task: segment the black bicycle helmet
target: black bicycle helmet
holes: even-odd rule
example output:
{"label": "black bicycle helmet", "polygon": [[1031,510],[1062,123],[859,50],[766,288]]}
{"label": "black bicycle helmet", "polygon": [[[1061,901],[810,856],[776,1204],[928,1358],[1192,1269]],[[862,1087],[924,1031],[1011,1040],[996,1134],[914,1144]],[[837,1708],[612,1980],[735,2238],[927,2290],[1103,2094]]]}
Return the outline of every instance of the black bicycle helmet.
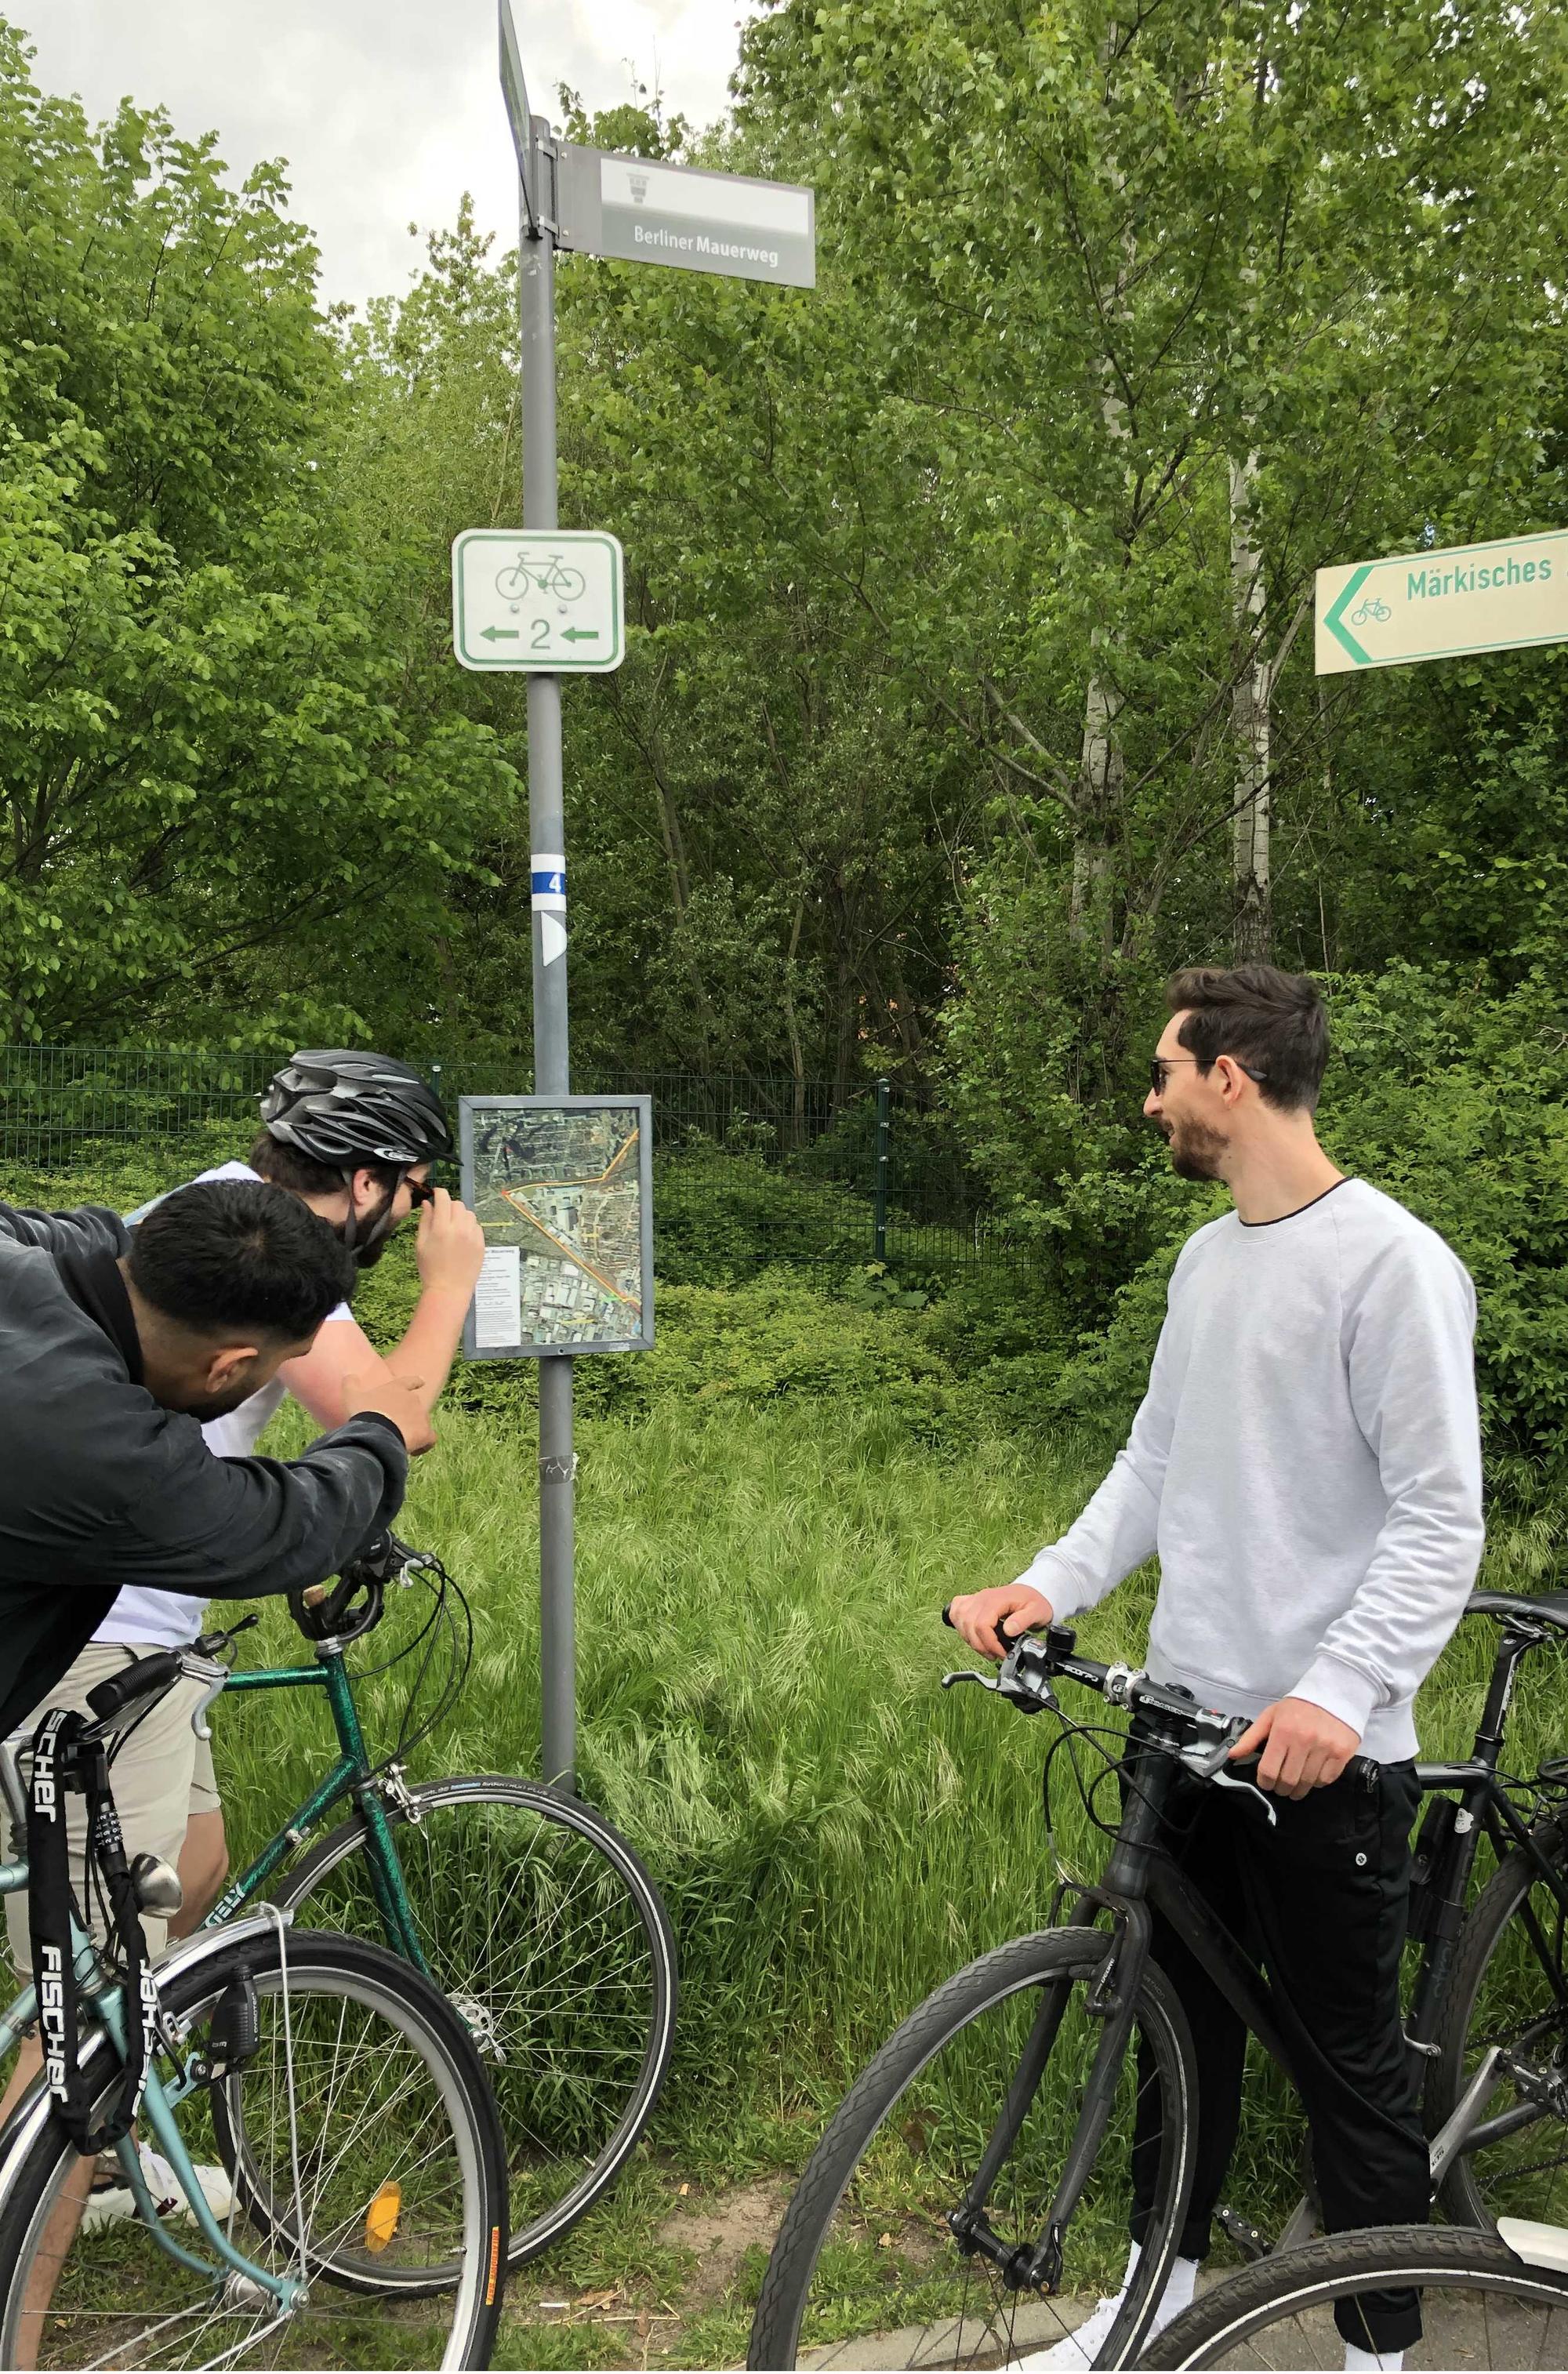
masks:
{"label": "black bicycle helmet", "polygon": [[[299,1051],[273,1078],[260,1100],[261,1120],[267,1132],[313,1161],[339,1170],[351,1190],[345,1243],[356,1250],[351,1183],[355,1169],[367,1163],[389,1164],[404,1172],[419,1165],[450,1158],[455,1149],[447,1116],[438,1098],[418,1072],[399,1060],[377,1053],[340,1050]],[[369,1252],[390,1226],[390,1207],[360,1245],[361,1253]]]}

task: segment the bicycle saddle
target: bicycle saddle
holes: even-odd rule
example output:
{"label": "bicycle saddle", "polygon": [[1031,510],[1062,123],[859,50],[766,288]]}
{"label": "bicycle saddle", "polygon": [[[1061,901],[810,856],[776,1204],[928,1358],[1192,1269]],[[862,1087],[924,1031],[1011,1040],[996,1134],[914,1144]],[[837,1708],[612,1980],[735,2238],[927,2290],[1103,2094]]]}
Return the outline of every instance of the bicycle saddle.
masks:
{"label": "bicycle saddle", "polygon": [[1505,1592],[1483,1592],[1472,1593],[1468,1600],[1465,1613],[1488,1615],[1500,1619],[1513,1617],[1548,1624],[1568,1632],[1568,1592],[1557,1592],[1533,1596]]}

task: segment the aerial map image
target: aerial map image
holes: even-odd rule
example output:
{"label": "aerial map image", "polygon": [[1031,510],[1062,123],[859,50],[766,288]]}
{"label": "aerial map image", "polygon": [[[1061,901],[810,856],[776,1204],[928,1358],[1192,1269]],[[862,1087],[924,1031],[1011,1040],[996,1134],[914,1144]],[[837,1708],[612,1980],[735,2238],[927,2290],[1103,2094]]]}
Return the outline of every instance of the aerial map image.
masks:
{"label": "aerial map image", "polygon": [[494,1103],[473,1100],[471,1205],[484,1227],[489,1252],[476,1301],[475,1345],[480,1353],[524,1349],[581,1350],[608,1343],[623,1346],[643,1335],[643,1111],[633,1103],[583,1109]]}

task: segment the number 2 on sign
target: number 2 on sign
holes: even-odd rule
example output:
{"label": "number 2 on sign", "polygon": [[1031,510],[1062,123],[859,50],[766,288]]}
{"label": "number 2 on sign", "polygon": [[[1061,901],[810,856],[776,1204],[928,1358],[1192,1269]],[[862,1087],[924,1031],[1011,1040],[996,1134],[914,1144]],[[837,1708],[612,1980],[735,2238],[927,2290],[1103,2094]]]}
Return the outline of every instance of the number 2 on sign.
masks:
{"label": "number 2 on sign", "polygon": [[548,644],[550,633],[549,621],[543,619],[536,619],[532,622],[533,633],[531,648],[537,651]]}

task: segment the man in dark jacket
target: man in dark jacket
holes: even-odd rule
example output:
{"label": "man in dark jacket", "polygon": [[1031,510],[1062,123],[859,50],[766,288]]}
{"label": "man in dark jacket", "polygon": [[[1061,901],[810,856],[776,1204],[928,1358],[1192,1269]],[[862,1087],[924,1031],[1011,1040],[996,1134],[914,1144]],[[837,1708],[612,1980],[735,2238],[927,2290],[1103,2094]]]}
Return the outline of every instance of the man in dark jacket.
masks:
{"label": "man in dark jacket", "polygon": [[402,1500],[408,1456],[433,1440],[415,1390],[382,1373],[348,1397],[349,1417],[294,1461],[218,1459],[204,1444],[200,1423],[237,1405],[308,1349],[323,1319],[351,1289],[352,1265],[333,1231],[297,1199],[261,1183],[195,1184],[165,1199],[132,1235],[115,1214],[94,1206],[63,1216],[0,1207],[0,1736],[40,1702],[67,1670],[125,1584],[231,1599],[276,1593],[333,1574],[393,1519]]}

